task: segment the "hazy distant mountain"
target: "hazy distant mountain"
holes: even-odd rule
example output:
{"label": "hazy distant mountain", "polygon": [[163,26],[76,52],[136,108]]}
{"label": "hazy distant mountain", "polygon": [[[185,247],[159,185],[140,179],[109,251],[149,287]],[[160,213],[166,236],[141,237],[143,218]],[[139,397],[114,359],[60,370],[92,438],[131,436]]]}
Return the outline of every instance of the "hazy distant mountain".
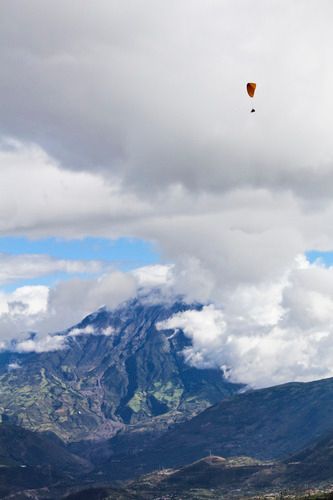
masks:
{"label": "hazy distant mountain", "polygon": [[102,309],[87,317],[79,324],[63,334],[67,336],[67,348],[58,351],[41,353],[1,353],[0,358],[0,413],[13,422],[35,430],[51,430],[67,440],[73,440],[110,436],[124,424],[149,421],[153,416],[166,415],[170,421],[192,415],[238,391],[241,386],[227,382],[220,370],[202,370],[187,366],[181,352],[190,342],[181,331],[175,335],[169,331],[158,331],[155,324],[180,311],[199,306],[190,306],[179,301],[169,305],[144,302],[133,300],[112,312]]}

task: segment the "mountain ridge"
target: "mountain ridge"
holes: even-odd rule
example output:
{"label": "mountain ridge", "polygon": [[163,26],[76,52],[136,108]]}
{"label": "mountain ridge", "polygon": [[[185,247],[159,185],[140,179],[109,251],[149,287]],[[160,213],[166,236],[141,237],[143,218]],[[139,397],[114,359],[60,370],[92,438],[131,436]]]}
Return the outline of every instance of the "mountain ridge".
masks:
{"label": "mountain ridge", "polygon": [[[258,460],[283,460],[312,445],[333,431],[333,378],[323,380],[305,383],[295,382],[269,388],[250,391],[232,396],[206,409],[185,423],[180,422],[172,426],[164,433],[149,441],[139,434],[133,435],[120,431],[108,444],[110,457],[104,465],[104,470],[124,478],[134,474],[140,475],[152,471],[158,463],[161,467],[180,467],[211,454],[227,457],[246,455]],[[133,453],[126,451],[129,449],[133,449]]]}

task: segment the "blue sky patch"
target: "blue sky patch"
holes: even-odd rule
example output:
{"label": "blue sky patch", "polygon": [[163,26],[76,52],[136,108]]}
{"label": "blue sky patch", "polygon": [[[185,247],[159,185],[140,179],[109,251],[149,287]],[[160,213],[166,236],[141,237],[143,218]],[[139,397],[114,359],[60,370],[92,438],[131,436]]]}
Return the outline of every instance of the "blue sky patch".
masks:
{"label": "blue sky patch", "polygon": [[309,262],[313,263],[319,259],[326,267],[330,267],[333,266],[333,251],[324,251],[312,250],[307,252],[306,251],[306,256]]}
{"label": "blue sky patch", "polygon": [[[155,264],[160,262],[160,256],[153,244],[141,239],[129,238],[121,238],[114,240],[103,238],[98,238],[88,237],[83,239],[69,240],[55,238],[51,238],[32,240],[22,237],[0,237],[0,253],[5,253],[13,255],[32,254],[48,255],[57,259],[74,260],[94,260],[103,261],[123,271],[128,271],[142,266]],[[29,285],[51,285],[60,280],[71,278],[74,276],[81,277],[86,277],[81,273],[76,275],[59,272],[45,276],[24,280],[7,285],[3,289],[10,291],[20,286]]]}

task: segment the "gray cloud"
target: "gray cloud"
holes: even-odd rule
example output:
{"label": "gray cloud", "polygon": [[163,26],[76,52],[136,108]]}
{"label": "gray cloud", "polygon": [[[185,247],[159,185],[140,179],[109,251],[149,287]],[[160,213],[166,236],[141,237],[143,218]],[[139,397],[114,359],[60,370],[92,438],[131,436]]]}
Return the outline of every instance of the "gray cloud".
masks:
{"label": "gray cloud", "polygon": [[[234,2],[209,0],[162,3],[145,0],[137,2],[100,0],[97,4],[61,1],[47,4],[41,0],[33,0],[24,8],[18,0],[2,1],[1,60],[3,70],[0,89],[3,134],[38,143],[68,168],[98,171],[120,177],[128,186],[151,193],[150,185],[163,191],[167,186],[181,184],[191,190],[225,191],[239,186],[251,186],[292,190],[304,197],[329,195],[332,178],[332,160],[330,131],[332,127],[331,92],[333,80],[330,49],[333,37],[329,20],[333,9],[330,1],[322,1],[320,10],[315,4],[298,1],[259,1],[254,5],[244,0]],[[258,81],[255,116],[248,114],[252,104],[245,94],[245,84],[250,78]]]}

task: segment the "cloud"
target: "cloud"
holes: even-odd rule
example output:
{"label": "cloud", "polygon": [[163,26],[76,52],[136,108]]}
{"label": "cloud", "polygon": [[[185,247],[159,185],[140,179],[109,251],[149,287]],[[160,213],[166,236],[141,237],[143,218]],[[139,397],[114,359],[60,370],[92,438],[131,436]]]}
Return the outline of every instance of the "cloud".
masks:
{"label": "cloud", "polygon": [[0,286],[22,280],[35,278],[59,272],[71,274],[83,273],[92,274],[101,272],[103,268],[103,263],[91,260],[90,261],[70,260],[59,259],[53,258],[47,255],[29,254],[12,255],[7,253],[0,253]]}
{"label": "cloud", "polygon": [[192,340],[193,346],[186,348],[183,353],[187,362],[193,366],[204,368],[219,368],[222,366],[216,362],[222,356],[220,351],[224,349],[224,339],[226,331],[226,325],[222,311],[216,310],[214,305],[203,307],[202,311],[191,310],[176,314],[167,320],[157,324],[158,329],[180,329],[184,331],[188,337]]}
{"label": "cloud", "polygon": [[[221,303],[203,305],[202,310],[190,310],[177,314],[158,324],[159,329],[182,330],[191,340],[191,346],[185,348],[183,354],[187,364],[201,368],[221,368],[230,380],[247,384],[253,387],[264,387],[294,380],[305,381],[333,376],[331,361],[333,353],[333,267],[324,267],[319,261],[311,265],[303,256],[299,256],[283,276],[268,283],[242,284],[221,294]],[[169,301],[179,293],[178,270],[174,267],[157,265],[126,273],[114,271],[101,277],[88,279],[84,281],[76,279],[61,283],[50,289],[43,287],[25,287],[2,297],[2,305],[7,300],[8,307],[0,316],[1,348],[19,352],[44,352],[67,348],[67,339],[81,335],[113,335],[113,329],[97,330],[90,326],[82,329],[74,327],[65,334],[61,332],[76,324],[86,315],[104,305],[111,309],[132,297],[151,291],[151,301]],[[153,292],[161,290],[156,299]],[[37,332],[32,336],[29,331]],[[189,302],[192,296],[186,296]]]}
{"label": "cloud", "polygon": [[174,279],[173,274],[173,265],[151,265],[149,266],[144,266],[140,268],[134,269],[131,274],[134,276],[138,283],[138,287],[145,287],[149,288],[158,287],[165,287],[173,284]]}
{"label": "cloud", "polygon": [[52,332],[75,325],[85,316],[90,313],[95,311],[102,306],[113,308],[136,294],[137,286],[134,277],[129,274],[118,271],[113,271],[94,279],[74,279],[59,283],[55,287],[50,289],[47,307],[47,312],[44,318],[40,318],[36,324],[37,330],[43,332]]}
{"label": "cloud", "polygon": [[[146,295],[149,291],[160,287],[165,288],[164,293],[158,294],[158,300],[163,300],[167,296],[174,296],[172,285],[171,266],[156,265],[127,272],[109,270],[98,277],[84,278],[76,278],[60,281],[51,287],[37,285],[20,287],[12,292],[0,292],[0,328],[1,348],[12,348],[11,341],[15,341],[15,349],[26,352],[35,350],[40,352],[64,347],[63,335],[56,336],[55,332],[62,332],[70,328],[67,336],[73,337],[79,335],[95,334],[102,335],[112,335],[113,331],[109,328],[96,330],[89,326],[83,329],[71,328],[79,322],[86,316],[104,306],[111,309],[140,293]],[[27,332],[35,332],[33,337],[28,333],[27,339]]]}
{"label": "cloud", "polygon": [[[5,139],[0,146],[0,212],[2,216],[0,224],[0,234],[27,235],[31,237],[48,236],[57,236],[77,238],[90,234],[95,234],[112,236],[112,225],[112,221],[130,220],[134,216],[143,215],[147,209],[146,203],[139,201],[135,196],[120,191],[119,183],[106,184],[102,177],[87,172],[70,172],[62,170],[54,159],[38,146]],[[113,231],[117,235],[116,227]]]}
{"label": "cloud", "polygon": [[[41,0],[33,0],[29,8],[23,8],[17,0],[4,0],[2,7],[4,24],[1,36],[1,59],[3,71],[0,89],[2,113],[2,134],[38,144],[68,168],[119,176],[128,185],[144,191],[146,196],[179,183],[190,190],[223,192],[236,188],[253,186],[270,189],[291,189],[301,197],[329,196],[332,174],[331,131],[333,117],[329,106],[333,77],[330,64],[330,48],[333,37],[329,21],[333,8],[328,0],[323,1],[320,9],[310,3],[281,1],[268,3],[262,0],[251,6],[245,1],[189,0],[169,3],[167,8],[160,2],[144,0],[134,5],[129,1],[110,0],[82,7],[80,2],[60,0],[54,5],[47,5]],[[256,116],[249,113],[252,104],[245,92],[245,82],[254,78],[258,84],[255,102]]]}
{"label": "cloud", "polygon": [[24,340],[18,341],[13,345],[12,350],[16,352],[22,353],[37,352],[35,353],[48,352],[55,351],[66,347],[66,337],[59,335],[48,335],[41,338],[35,338]]}
{"label": "cloud", "polygon": [[158,325],[160,329],[181,329],[192,341],[192,346],[185,349],[183,355],[188,363],[199,368],[220,367],[232,381],[246,383],[253,387],[264,387],[297,380],[306,381],[333,376],[333,371],[331,361],[333,353],[333,268],[325,268],[318,264],[310,264],[303,258],[299,258],[283,279],[268,286],[242,286],[235,290],[224,302],[221,308],[215,305],[207,305],[200,311],[192,310],[177,314]]}
{"label": "cloud", "polygon": [[9,313],[13,316],[18,315],[26,315],[26,316],[38,314],[44,312],[46,308],[49,290],[47,286],[35,285],[33,286],[26,286],[20,287],[10,293],[0,292],[0,314]]}
{"label": "cloud", "polygon": [[[180,291],[189,289],[201,297],[203,289],[213,298],[222,281],[227,286],[236,284],[240,281],[259,281],[285,271],[297,254],[316,247],[330,248],[333,237],[331,226],[328,222],[333,214],[333,204],[326,204],[323,208],[307,209],[289,193],[273,193],[266,190],[242,189],[220,196],[216,194],[195,194],[181,187],[167,189],[152,199],[134,194],[116,181],[110,185],[94,174],[61,170],[57,164],[38,147],[19,143],[10,143],[0,155],[0,185],[5,194],[0,199],[0,211],[4,216],[0,225],[0,234],[24,234],[31,237],[47,236],[76,237],[95,235],[108,237],[133,236],[149,240],[156,243],[164,259],[176,263],[179,270]],[[37,276],[47,272],[62,270],[67,272],[88,271],[93,272],[102,264],[93,262],[87,263],[56,260],[49,257],[3,255],[3,281],[8,281],[18,276]],[[196,287],[191,281],[196,274],[198,278]],[[22,182],[17,186],[16,177],[21,177]],[[190,271],[194,265],[197,271]]]}
{"label": "cloud", "polygon": [[[13,349],[19,352],[40,352],[60,349],[65,347],[66,343],[63,336],[54,333],[64,331],[81,321],[85,316],[103,306],[111,309],[137,294],[137,281],[131,273],[125,273],[118,271],[110,271],[98,277],[83,279],[76,278],[60,282],[50,288],[43,286],[18,287],[13,293],[0,293],[0,317],[1,349]],[[97,333],[88,329],[72,329],[68,335],[73,336]],[[109,329],[97,331],[102,335],[111,335],[113,331]],[[36,332],[33,337],[27,332]]]}
{"label": "cloud", "polygon": [[[60,335],[59,334],[51,335],[49,334],[45,335],[35,334],[29,338],[22,340],[13,340],[10,345],[7,345],[6,348],[14,352],[23,353],[35,352],[38,353],[55,351],[68,348],[68,339],[72,337],[76,337],[84,335],[95,335],[110,336],[114,331],[111,327],[96,330],[91,325],[84,328],[73,328],[68,333]],[[20,368],[21,367],[17,363],[13,363],[7,366],[10,370]]]}
{"label": "cloud", "polygon": [[84,328],[75,328],[71,329],[67,336],[68,337],[75,337],[83,335],[96,335],[109,336],[113,334],[114,333],[114,329],[110,326],[106,328],[96,330],[93,326],[89,325]]}

